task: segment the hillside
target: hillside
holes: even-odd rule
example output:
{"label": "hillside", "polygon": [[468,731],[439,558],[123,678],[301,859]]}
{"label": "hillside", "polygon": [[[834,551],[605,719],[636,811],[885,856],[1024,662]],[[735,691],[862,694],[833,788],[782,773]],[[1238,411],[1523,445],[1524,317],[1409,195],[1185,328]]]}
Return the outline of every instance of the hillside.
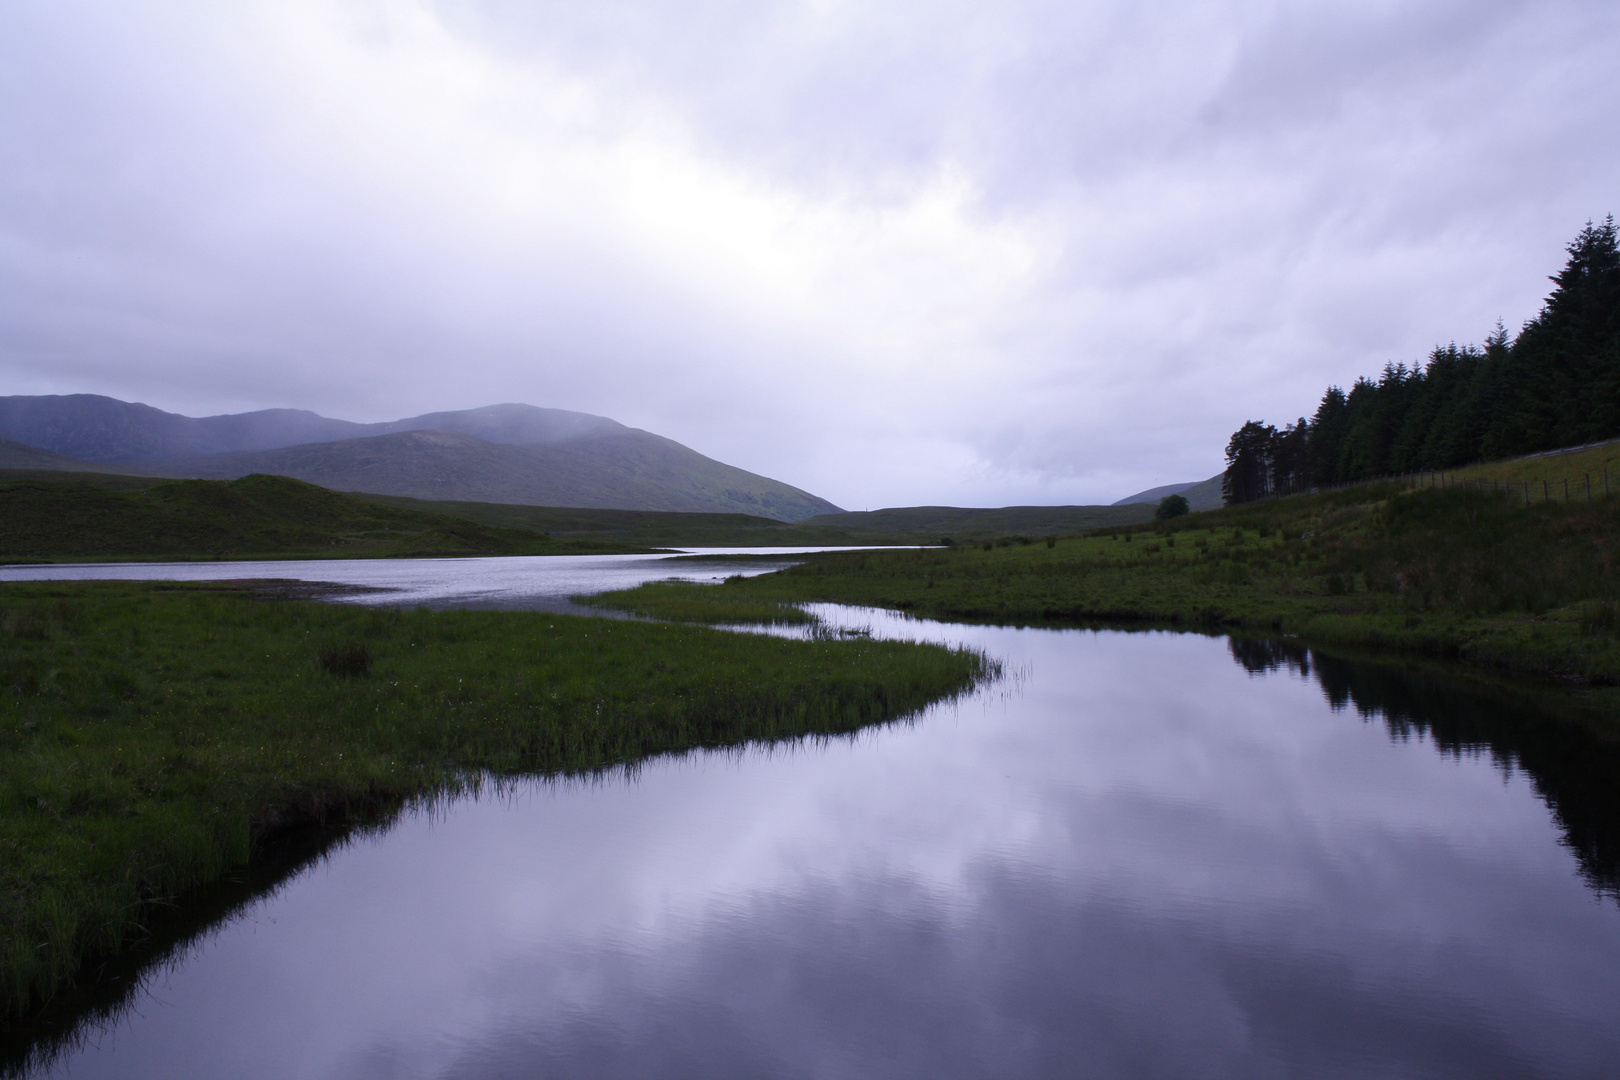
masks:
{"label": "hillside", "polygon": [[0,439],[0,470],[30,470],[80,472],[96,471],[111,474],[120,474],[134,472],[114,466],[108,466],[85,461],[6,439]]}
{"label": "hillside", "polygon": [[645,550],[620,543],[551,539],[530,530],[494,527],[427,511],[385,507],[288,478],[256,475],[228,482],[204,480],[167,481],[106,476],[64,479],[60,473],[0,473],[0,559],[206,558],[556,554]]}
{"label": "hillside", "polygon": [[633,431],[610,419],[589,414],[515,404],[506,404],[453,412],[438,412],[391,422],[366,424],[328,418],[306,410],[278,409],[195,418],[99,395],[0,396],[0,437],[95,463],[138,463],[268,449],[422,430],[454,431],[488,441],[518,445],[553,443],[590,435]]}
{"label": "hillside", "polygon": [[225,479],[254,473],[285,475],[338,490],[429,499],[608,509],[740,513],[791,521],[835,508],[829,503],[793,487],[711,460],[675,442],[644,432],[627,429],[622,433],[595,435],[546,445],[504,445],[449,431],[418,431],[271,450],[167,461],[165,467],[194,476]]}
{"label": "hillside", "polygon": [[[226,479],[257,473],[284,475],[338,489],[415,498],[614,509],[746,514],[790,521],[839,510],[833,504],[789,485],[710,459],[672,440],[600,416],[517,404],[429,414],[388,423],[358,424],[286,408],[197,419],[95,395],[0,398],[0,438],[102,467],[111,464],[164,474]],[[17,467],[69,467],[18,460]]]}
{"label": "hillside", "polygon": [[1222,482],[1224,474],[1219,474],[1207,480],[1166,485],[1149,489],[1116,501],[1112,506],[1122,506],[1144,504],[1156,506],[1163,498],[1178,493],[1188,500],[1190,509],[1194,511],[1216,509],[1222,506]]}

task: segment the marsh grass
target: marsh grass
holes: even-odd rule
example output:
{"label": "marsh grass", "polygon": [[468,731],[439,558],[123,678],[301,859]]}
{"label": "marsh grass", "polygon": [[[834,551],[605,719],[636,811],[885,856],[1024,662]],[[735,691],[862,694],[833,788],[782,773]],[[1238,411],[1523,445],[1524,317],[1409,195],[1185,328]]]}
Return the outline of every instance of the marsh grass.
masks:
{"label": "marsh grass", "polygon": [[620,540],[555,539],[529,529],[484,524],[428,510],[387,506],[285,477],[253,475],[230,481],[198,480],[154,481],[129,489],[70,474],[0,473],[0,560],[69,560],[127,558],[423,557],[433,555],[532,555],[648,551]]}
{"label": "marsh grass", "polygon": [[[1507,672],[1602,687],[1620,682],[1620,496],[1586,502],[1524,505],[1507,495],[1475,490],[1411,490],[1386,483],[1233,507],[1149,525],[1057,538],[1053,545],[987,544],[947,549],[822,553],[782,572],[751,578],[721,591],[670,584],[671,604],[713,601],[797,603],[823,601],[891,608],[939,619],[1026,624],[1162,625],[1301,634],[1319,642],[1394,648],[1469,661]],[[1602,695],[1608,709],[1620,709],[1620,691]]]}
{"label": "marsh grass", "polygon": [[786,640],[685,626],[516,612],[412,611],[253,598],[252,592],[221,586],[53,583],[0,586],[0,983],[0,999],[12,1019],[71,989],[97,959],[120,956],[186,895],[247,863],[278,835],[373,817],[480,776],[586,773],[672,751],[846,732],[905,715],[992,673],[981,655],[909,643]]}
{"label": "marsh grass", "polygon": [[320,667],[329,674],[341,677],[353,677],[369,675],[372,667],[372,658],[369,650],[363,643],[349,642],[341,645],[329,645],[319,650],[318,659]]}
{"label": "marsh grass", "polygon": [[739,586],[748,579],[736,574],[719,585],[699,585],[671,581],[646,583],[634,588],[572,598],[577,602],[660,620],[713,625],[803,625],[815,622],[814,617],[791,602],[745,596]]}

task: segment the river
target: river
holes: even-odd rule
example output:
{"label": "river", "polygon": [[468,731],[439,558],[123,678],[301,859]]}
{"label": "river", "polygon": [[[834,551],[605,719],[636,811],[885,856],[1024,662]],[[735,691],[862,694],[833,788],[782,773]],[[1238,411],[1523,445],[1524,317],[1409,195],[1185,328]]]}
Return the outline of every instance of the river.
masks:
{"label": "river", "polygon": [[[875,635],[966,643],[1004,661],[1007,677],[967,698],[856,736],[659,759],[589,780],[530,780],[407,814],[383,831],[340,843],[201,934],[35,1075],[78,1078],[947,1077],[1614,1077],[1620,1057],[1620,746],[1526,702],[1413,665],[1344,660],[1284,642],[1244,642],[1202,635],[948,625],[820,605],[828,621]],[[628,557],[579,557],[600,562],[524,569],[535,604],[623,583]],[[490,568],[478,586],[397,593],[394,601],[524,603],[521,585],[489,597]],[[378,585],[387,568],[361,563],[319,563],[328,579]]]}

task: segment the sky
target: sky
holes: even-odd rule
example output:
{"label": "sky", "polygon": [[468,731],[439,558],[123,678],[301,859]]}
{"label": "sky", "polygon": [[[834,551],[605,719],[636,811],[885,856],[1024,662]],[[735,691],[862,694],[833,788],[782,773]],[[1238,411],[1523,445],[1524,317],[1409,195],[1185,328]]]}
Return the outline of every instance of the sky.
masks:
{"label": "sky", "polygon": [[101,393],[195,416],[285,406],[363,422],[511,401],[604,414],[848,507],[1091,503],[1220,472],[1227,438],[1250,418],[1279,423],[1311,413],[1325,388],[1534,317],[1579,227],[1620,209],[1620,6],[1610,2],[1129,3],[1041,0],[974,3],[852,0],[647,2],[236,0],[232,4],[13,0],[0,8],[0,394]]}

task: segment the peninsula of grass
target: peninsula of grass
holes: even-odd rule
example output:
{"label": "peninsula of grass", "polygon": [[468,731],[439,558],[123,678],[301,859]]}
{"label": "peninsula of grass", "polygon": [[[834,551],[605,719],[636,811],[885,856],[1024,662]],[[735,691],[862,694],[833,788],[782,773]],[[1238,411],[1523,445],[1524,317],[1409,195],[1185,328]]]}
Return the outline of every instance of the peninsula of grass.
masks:
{"label": "peninsula of grass", "polygon": [[254,475],[231,481],[141,478],[38,472],[0,472],[0,561],[89,561],[113,559],[219,559],[529,555],[645,552],[653,549],[611,539],[553,538],[531,529],[485,524],[432,511],[386,506],[285,477]]}
{"label": "peninsula of grass", "polygon": [[696,586],[688,582],[662,581],[645,583],[634,588],[607,593],[572,597],[575,602],[628,613],[651,619],[712,625],[800,625],[814,622],[813,617],[795,604],[785,600],[739,596],[731,590],[715,591],[712,586]]}
{"label": "peninsula of grass", "polygon": [[[781,572],[712,585],[661,585],[658,604],[666,611],[689,610],[707,601],[722,606],[828,601],[896,609],[935,619],[1026,624],[1163,625],[1297,636],[1319,643],[1402,650],[1467,662],[1508,674],[1590,687],[1605,710],[1620,711],[1620,689],[1620,666],[1620,497],[1525,505],[1510,494],[1475,489],[1411,490],[1393,483],[1246,504],[1149,525],[1058,538],[1014,539],[948,549],[822,553]],[[622,592],[592,599],[605,605],[631,602]]]}
{"label": "peninsula of grass", "polygon": [[157,914],[252,858],[265,842],[307,825],[354,820],[496,776],[589,772],[663,753],[806,736],[832,736],[903,716],[992,675],[993,663],[972,652],[906,643],[786,640],[678,625],[519,612],[413,611],[257,598],[247,587],[107,583],[0,585],[0,1002],[13,1022],[56,996],[69,996],[92,962],[139,948]]}

